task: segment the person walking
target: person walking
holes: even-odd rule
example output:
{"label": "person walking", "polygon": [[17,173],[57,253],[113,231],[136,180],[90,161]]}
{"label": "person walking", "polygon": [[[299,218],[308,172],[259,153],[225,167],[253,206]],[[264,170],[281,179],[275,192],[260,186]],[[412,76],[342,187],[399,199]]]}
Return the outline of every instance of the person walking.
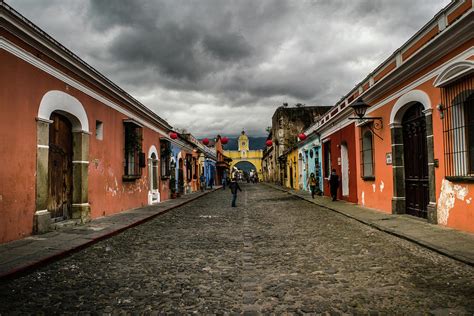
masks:
{"label": "person walking", "polygon": [[209,183],[208,184],[211,190],[213,189],[214,179],[212,175],[209,179]]}
{"label": "person walking", "polygon": [[332,198],[333,202],[337,200],[337,193],[339,185],[339,177],[336,173],[336,170],[334,169],[333,168],[331,174],[329,178],[330,191]]}
{"label": "person walking", "polygon": [[240,187],[235,178],[232,178],[230,185],[229,183],[229,188],[231,192],[233,197],[232,198],[232,202],[231,206],[234,207],[236,207],[237,192],[240,191],[242,191]]}
{"label": "person walking", "polygon": [[205,190],[206,184],[206,179],[204,173],[202,173],[200,177],[200,188],[202,192]]}
{"label": "person walking", "polygon": [[227,180],[226,181],[226,176],[224,175],[221,182],[222,182],[223,190],[227,189],[226,188],[226,184]]}
{"label": "person walking", "polygon": [[316,179],[314,173],[311,173],[311,174],[307,182],[308,187],[309,186],[311,193],[312,198],[314,199],[316,188]]}

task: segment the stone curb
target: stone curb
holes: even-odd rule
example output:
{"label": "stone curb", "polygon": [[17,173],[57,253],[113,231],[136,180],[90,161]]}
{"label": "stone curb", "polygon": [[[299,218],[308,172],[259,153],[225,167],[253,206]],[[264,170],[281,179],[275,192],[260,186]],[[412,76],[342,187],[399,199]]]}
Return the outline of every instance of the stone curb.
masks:
{"label": "stone curb", "polygon": [[[13,279],[29,273],[33,270],[52,262],[56,261],[72,254],[88,247],[98,242],[112,237],[122,232],[151,220],[156,217],[164,214],[172,210],[187,204],[222,188],[218,187],[191,198],[180,203],[169,207],[155,213],[112,231],[107,232],[100,236],[95,237],[81,244],[62,251],[58,251],[58,252],[40,259],[34,262],[28,263],[24,265],[16,267],[8,271],[0,273],[0,280]],[[134,210],[139,210],[142,208],[135,208]]]}
{"label": "stone curb", "polygon": [[365,220],[352,215],[347,213],[328,206],[306,198],[288,190],[282,187],[267,183],[262,183],[265,185],[274,189],[282,191],[306,201],[337,213],[357,221],[361,223],[374,228],[378,230],[409,241],[431,250],[450,258],[468,265],[474,266],[474,260],[470,258],[467,258],[449,250],[435,245],[423,240],[406,235],[400,232],[377,224],[369,220]]}

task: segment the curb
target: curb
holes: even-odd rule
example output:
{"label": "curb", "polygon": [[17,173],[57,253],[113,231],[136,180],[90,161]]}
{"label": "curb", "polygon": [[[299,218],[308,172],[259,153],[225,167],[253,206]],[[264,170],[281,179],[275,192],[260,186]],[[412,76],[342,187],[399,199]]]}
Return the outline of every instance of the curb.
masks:
{"label": "curb", "polygon": [[332,211],[354,220],[363,224],[394,236],[414,243],[425,248],[452,259],[461,262],[470,266],[474,266],[474,261],[451,252],[446,249],[437,247],[428,243],[414,238],[397,232],[393,230],[381,226],[375,223],[358,218],[346,213],[319,203],[309,200],[304,197],[298,195],[283,188],[269,184],[265,183],[263,184],[269,187],[287,193],[291,195],[299,198],[307,202]]}
{"label": "curb", "polygon": [[66,257],[72,254],[88,247],[98,242],[112,237],[122,232],[151,220],[172,210],[187,204],[222,188],[218,187],[209,191],[207,191],[202,194],[184,201],[179,204],[171,206],[168,208],[132,223],[113,231],[106,233],[101,236],[93,238],[82,244],[46,257],[30,264],[18,267],[4,273],[0,274],[0,280],[14,279],[23,275],[30,273],[35,270],[50,263]]}

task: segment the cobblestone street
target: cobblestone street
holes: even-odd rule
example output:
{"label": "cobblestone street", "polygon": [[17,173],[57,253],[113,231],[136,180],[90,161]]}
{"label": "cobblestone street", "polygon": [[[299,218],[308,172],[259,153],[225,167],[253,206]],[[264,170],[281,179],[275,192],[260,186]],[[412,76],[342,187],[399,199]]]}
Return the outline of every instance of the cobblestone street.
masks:
{"label": "cobblestone street", "polygon": [[474,268],[369,227],[338,214],[263,185],[243,185],[235,209],[230,207],[231,195],[229,191],[220,190],[99,243],[15,280],[5,281],[0,285],[0,315],[44,312],[45,314],[70,312],[77,313],[163,312],[168,313],[240,313],[244,312],[283,313],[395,313],[474,314]]}

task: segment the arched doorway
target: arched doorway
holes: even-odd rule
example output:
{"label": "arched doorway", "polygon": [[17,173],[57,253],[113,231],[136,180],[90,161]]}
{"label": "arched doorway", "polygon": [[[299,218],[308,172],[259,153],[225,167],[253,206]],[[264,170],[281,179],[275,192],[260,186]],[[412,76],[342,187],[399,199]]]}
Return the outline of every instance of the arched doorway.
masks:
{"label": "arched doorway", "polygon": [[241,161],[237,163],[236,162],[235,166],[237,169],[243,171],[243,172],[249,174],[251,170],[256,171],[257,171],[257,169],[254,164],[250,163],[252,162],[245,161]]}
{"label": "arched doorway", "polygon": [[402,123],[404,151],[405,173],[405,186],[406,208],[406,213],[415,216],[425,218],[427,217],[427,206],[429,202],[429,188],[426,136],[426,121],[423,112],[424,108],[422,104],[416,103],[409,108],[403,116]]}
{"label": "arched doorway", "polygon": [[150,186],[149,193],[148,204],[152,204],[160,202],[159,181],[159,161],[157,151],[155,146],[151,146],[148,157],[148,164],[149,172]]}
{"label": "arched doorway", "polygon": [[344,196],[348,196],[349,194],[349,161],[347,144],[342,142],[341,147],[341,173],[342,191],[342,195]]}
{"label": "arched doorway", "polygon": [[71,219],[83,224],[90,219],[90,205],[88,201],[89,132],[89,127],[87,115],[82,105],[76,98],[61,91],[49,91],[43,97],[39,106],[37,119],[36,186],[36,210],[33,221],[33,233],[42,233],[51,230],[51,223],[62,220]]}
{"label": "arched doorway", "polygon": [[184,163],[182,158],[179,158],[178,165],[178,191],[180,194],[184,194]]}
{"label": "arched doorway", "polygon": [[392,204],[392,213],[399,214],[408,214],[427,219],[432,223],[437,223],[435,176],[434,145],[432,110],[429,96],[423,90],[412,90],[399,98],[392,109],[390,117],[390,124],[392,144],[393,191]]}
{"label": "arched doorway", "polygon": [[50,118],[52,122],[49,127],[48,174],[48,188],[47,209],[51,216],[51,221],[56,222],[71,218],[72,206],[73,179],[72,170],[73,145],[72,126],[71,122],[63,115],[53,111]]}

